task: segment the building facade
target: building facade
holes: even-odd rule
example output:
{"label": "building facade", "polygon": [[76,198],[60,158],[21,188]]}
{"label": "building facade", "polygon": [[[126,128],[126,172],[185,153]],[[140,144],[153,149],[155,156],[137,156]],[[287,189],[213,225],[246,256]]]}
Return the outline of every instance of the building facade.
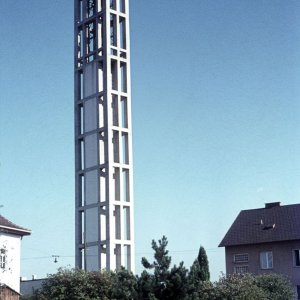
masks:
{"label": "building facade", "polygon": [[5,285],[1,285],[0,288],[0,299],[7,300],[19,300],[21,295],[17,292],[9,287]]}
{"label": "building facade", "polygon": [[101,269],[114,270],[123,266],[129,270],[134,271],[135,256],[134,251],[133,188],[131,116],[130,61],[129,32],[129,0],[75,0],[75,38],[74,42],[75,86],[75,190],[76,262],[76,267],[88,270],[97,270]]}
{"label": "building facade", "polygon": [[300,300],[300,204],[281,206],[279,202],[265,204],[265,208],[261,209],[245,210],[240,213],[228,231],[219,246],[225,247],[226,269],[226,274],[241,273],[250,273],[258,275],[263,274],[277,273],[287,276],[290,280],[294,287],[296,295]]}
{"label": "building facade", "polygon": [[20,292],[20,264],[21,242],[22,237],[26,235],[30,235],[31,231],[15,224],[0,215],[0,281],[1,285],[5,287],[5,293],[11,293],[10,290],[14,295]]}

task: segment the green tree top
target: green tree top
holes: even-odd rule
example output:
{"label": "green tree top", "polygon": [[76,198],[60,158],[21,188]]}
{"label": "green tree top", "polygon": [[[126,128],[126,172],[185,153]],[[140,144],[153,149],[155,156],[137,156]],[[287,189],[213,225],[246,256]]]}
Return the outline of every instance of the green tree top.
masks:
{"label": "green tree top", "polygon": [[175,265],[170,269],[171,262],[171,258],[168,254],[167,246],[168,244],[167,238],[164,235],[161,240],[158,241],[158,243],[154,240],[152,240],[152,248],[154,251],[154,256],[155,260],[151,264],[147,259],[143,257],[142,262],[143,266],[147,269],[154,269],[154,274],[148,274],[144,271],[141,277],[142,280],[139,280],[140,294],[140,299],[158,299],[165,300],[169,299],[176,300],[181,300],[186,299],[187,291],[187,271],[182,262],[180,263],[178,267]]}
{"label": "green tree top", "polygon": [[209,264],[206,252],[204,248],[205,247],[200,246],[200,247],[197,259],[199,266],[199,279],[202,281],[206,281],[210,280]]}
{"label": "green tree top", "polygon": [[[152,240],[152,248],[154,251],[154,256],[155,260],[152,264],[148,262],[148,261],[144,256],[142,259],[142,264],[146,269],[150,269],[154,268],[154,272],[155,276],[160,277],[164,277],[164,275],[169,269],[171,262],[171,258],[172,257],[168,256],[169,251],[166,249],[168,244],[167,238],[164,235],[161,240],[158,241],[158,245],[155,240]],[[165,278],[160,278],[163,279]]]}

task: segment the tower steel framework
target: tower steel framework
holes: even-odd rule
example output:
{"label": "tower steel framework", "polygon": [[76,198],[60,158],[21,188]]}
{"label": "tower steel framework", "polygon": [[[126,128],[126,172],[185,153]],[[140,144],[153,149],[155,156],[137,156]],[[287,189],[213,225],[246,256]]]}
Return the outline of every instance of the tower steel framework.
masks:
{"label": "tower steel framework", "polygon": [[74,63],[75,79],[75,185],[76,211],[75,219],[76,267],[88,270],[97,270],[101,269],[114,270],[123,266],[134,272],[134,241],[132,155],[131,110],[130,68],[129,27],[129,0],[75,0],[75,20],[74,25],[75,37],[74,41],[75,47]]}

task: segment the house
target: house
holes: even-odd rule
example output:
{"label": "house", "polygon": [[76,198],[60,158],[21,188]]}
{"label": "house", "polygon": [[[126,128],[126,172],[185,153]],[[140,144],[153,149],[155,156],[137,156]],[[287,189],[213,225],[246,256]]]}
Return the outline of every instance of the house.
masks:
{"label": "house", "polygon": [[0,285],[0,299],[9,300],[19,300],[20,296],[20,294],[14,290],[12,289],[8,286],[4,284],[5,285]]}
{"label": "house", "polygon": [[23,296],[33,296],[36,292],[42,288],[43,283],[47,281],[47,279],[45,278],[41,279],[37,279],[33,274],[32,279],[29,279],[29,280],[23,277],[21,277],[20,288],[20,292],[22,295]]}
{"label": "house", "polygon": [[23,236],[31,234],[31,231],[15,224],[0,215],[0,276],[1,290],[8,296],[3,299],[17,299],[20,297],[18,295],[20,291],[20,256],[21,240]]}
{"label": "house", "polygon": [[280,202],[274,202],[272,203],[266,203],[264,208],[247,210],[242,210],[237,217],[221,242],[219,247],[225,247],[226,269],[226,274],[239,273],[265,274],[272,273],[277,273],[286,275],[291,281],[300,300],[300,204],[280,206]]}

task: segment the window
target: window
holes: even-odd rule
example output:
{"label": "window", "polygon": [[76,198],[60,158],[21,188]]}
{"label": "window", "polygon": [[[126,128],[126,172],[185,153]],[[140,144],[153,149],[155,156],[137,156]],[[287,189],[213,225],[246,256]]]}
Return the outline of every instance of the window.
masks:
{"label": "window", "polygon": [[248,271],[248,267],[247,265],[243,265],[241,266],[235,266],[234,269],[234,273],[238,274],[242,274],[250,272]]}
{"label": "window", "polygon": [[6,251],[5,249],[1,249],[0,252],[0,268],[5,269],[6,261]]}
{"label": "window", "polygon": [[298,250],[293,250],[294,262],[294,266],[300,267],[300,249],[296,249]]}
{"label": "window", "polygon": [[235,254],[234,257],[234,262],[237,263],[242,263],[247,262],[249,261],[249,257],[247,253],[245,254]]}
{"label": "window", "polygon": [[297,285],[297,299],[299,300],[300,298],[300,285]]}
{"label": "window", "polygon": [[273,267],[273,256],[272,251],[267,251],[265,252],[261,252],[260,255],[260,261],[261,269],[272,269]]}

